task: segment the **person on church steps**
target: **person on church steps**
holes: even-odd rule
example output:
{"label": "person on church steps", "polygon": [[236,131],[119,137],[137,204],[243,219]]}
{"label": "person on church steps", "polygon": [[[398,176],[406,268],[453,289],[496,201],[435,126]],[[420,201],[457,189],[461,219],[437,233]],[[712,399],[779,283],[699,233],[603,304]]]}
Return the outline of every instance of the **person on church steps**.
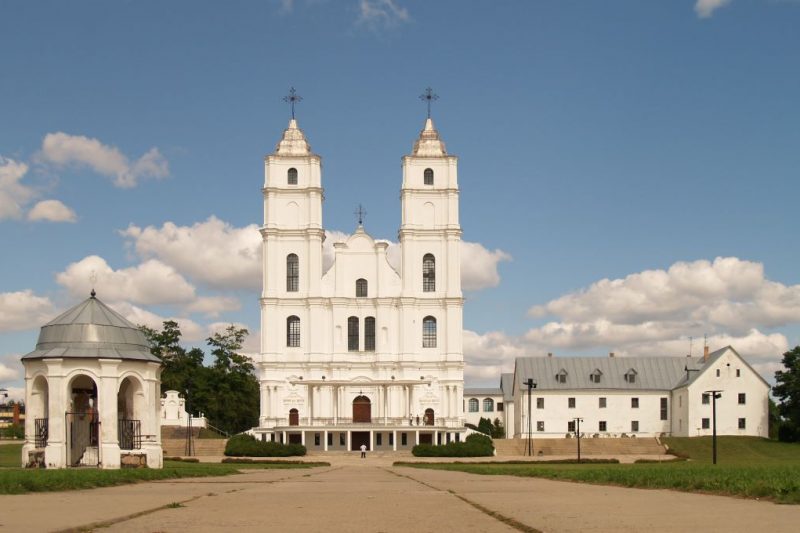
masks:
{"label": "person on church steps", "polygon": [[361,454],[361,458],[366,458],[366,452],[367,448],[365,444],[363,444],[360,446]]}

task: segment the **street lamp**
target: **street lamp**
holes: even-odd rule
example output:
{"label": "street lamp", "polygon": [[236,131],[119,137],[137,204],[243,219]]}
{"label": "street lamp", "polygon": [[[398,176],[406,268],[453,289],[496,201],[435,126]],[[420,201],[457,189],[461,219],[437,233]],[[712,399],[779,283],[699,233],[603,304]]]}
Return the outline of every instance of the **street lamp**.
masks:
{"label": "street lamp", "polygon": [[580,424],[584,419],[577,417],[572,420],[575,422],[576,435],[577,439],[577,460],[579,464],[581,461],[581,448],[580,441],[581,439]]}
{"label": "street lamp", "polygon": [[703,393],[706,397],[710,395],[712,400],[712,462],[715,466],[717,463],[717,454],[716,411],[716,400],[720,398],[723,391],[719,390],[710,390]]}
{"label": "street lamp", "polygon": [[533,449],[532,446],[532,408],[531,404],[532,390],[537,387],[537,382],[533,378],[529,378],[524,382],[528,389],[528,431],[527,452],[526,452],[528,456],[532,456]]}

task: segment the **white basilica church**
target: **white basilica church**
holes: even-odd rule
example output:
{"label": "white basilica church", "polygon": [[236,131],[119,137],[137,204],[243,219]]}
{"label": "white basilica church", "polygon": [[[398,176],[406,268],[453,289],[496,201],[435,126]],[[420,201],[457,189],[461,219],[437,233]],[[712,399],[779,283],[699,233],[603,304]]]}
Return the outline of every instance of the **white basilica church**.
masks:
{"label": "white basilica church", "polygon": [[334,262],[326,271],[323,266],[323,243],[325,233],[322,222],[323,187],[320,157],[312,152],[304,134],[293,117],[273,153],[265,157],[263,248],[263,291],[261,299],[260,421],[252,431],[259,439],[300,443],[312,450],[356,450],[364,443],[371,450],[403,450],[420,443],[442,443],[461,439],[464,430],[463,395],[462,310],[460,255],[459,195],[456,157],[448,154],[431,119],[427,119],[410,155],[402,158],[400,245],[402,255],[399,272],[387,260],[387,243],[373,239],[361,226],[346,241],[334,243]]}

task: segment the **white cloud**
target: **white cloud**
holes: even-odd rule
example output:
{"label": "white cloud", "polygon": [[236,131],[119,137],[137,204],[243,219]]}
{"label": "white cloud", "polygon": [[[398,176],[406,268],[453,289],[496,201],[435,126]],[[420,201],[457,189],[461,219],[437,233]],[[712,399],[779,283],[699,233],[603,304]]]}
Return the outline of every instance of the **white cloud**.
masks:
{"label": "white cloud", "polygon": [[171,222],[166,222],[160,227],[150,226],[143,228],[132,225],[120,233],[130,239],[138,255],[145,258],[155,257],[193,279],[215,288],[256,289],[261,286],[261,238],[257,225],[253,224],[239,229],[212,216],[205,221],[189,226],[178,226]]}
{"label": "white cloud", "polygon": [[[66,288],[74,296],[80,298],[86,297],[94,284],[100,298],[108,302],[116,302],[129,301],[135,304],[144,305],[169,304],[192,304],[195,300],[195,289],[173,268],[157,260],[149,260],[136,266],[116,270],[112,269],[102,257],[92,255],[69,265],[65,271],[56,275],[57,282]],[[97,281],[93,284],[90,279],[96,275]]]}
{"label": "white cloud", "polygon": [[16,386],[6,386],[8,393],[8,400],[12,400],[16,402],[23,402],[25,399],[25,391],[24,387]]}
{"label": "white cloud", "polygon": [[[0,357],[0,383],[16,380],[21,377],[21,371],[20,356],[17,354],[8,354]],[[5,401],[1,397],[0,402]]]}
{"label": "white cloud", "polygon": [[716,10],[730,3],[732,0],[697,0],[694,7],[696,13],[699,18],[710,18]]}
{"label": "white cloud", "polygon": [[66,222],[76,222],[77,217],[75,212],[60,201],[51,199],[38,202],[28,213],[28,220],[35,221]]}
{"label": "white cloud", "polygon": [[135,187],[141,178],[163,178],[169,175],[168,163],[157,148],[152,148],[138,159],[133,162],[116,147],[106,145],[94,138],[60,132],[46,134],[38,159],[43,162],[59,166],[76,165],[87,166],[99,174],[113,178],[116,186],[123,188]]}
{"label": "white cloud", "polygon": [[212,318],[218,317],[221,313],[229,311],[234,311],[241,308],[241,303],[237,298],[221,296],[213,296],[209,297],[199,297],[194,301],[183,307],[186,312],[195,313],[200,313]]}
{"label": "white cloud", "polygon": [[359,15],[357,23],[365,25],[376,30],[382,27],[385,28],[395,26],[401,23],[408,22],[410,17],[407,9],[400,6],[396,0],[359,0]]}
{"label": "white cloud", "polygon": [[186,317],[172,316],[165,317],[126,302],[118,302],[113,304],[110,304],[112,308],[134,324],[146,326],[156,330],[161,330],[163,326],[163,322],[167,320],[172,320],[178,323],[180,329],[182,334],[181,338],[183,342],[196,343],[199,341],[204,341],[207,337],[207,328]]}
{"label": "white cloud", "polygon": [[45,323],[55,317],[55,308],[49,298],[37,296],[30,290],[24,290],[15,292],[0,293],[0,331],[8,331],[37,329]]}
{"label": "white cloud", "polygon": [[22,217],[23,208],[31,199],[35,197],[35,192],[32,188],[21,183],[22,178],[25,176],[29,168],[27,164],[0,156],[0,220],[7,219],[17,219]]}
{"label": "white cloud", "polygon": [[501,250],[497,249],[493,251],[487,249],[480,244],[463,241],[461,248],[461,265],[462,289],[466,291],[473,291],[497,286],[501,280],[497,268],[499,263],[503,261],[510,261],[512,256]]}

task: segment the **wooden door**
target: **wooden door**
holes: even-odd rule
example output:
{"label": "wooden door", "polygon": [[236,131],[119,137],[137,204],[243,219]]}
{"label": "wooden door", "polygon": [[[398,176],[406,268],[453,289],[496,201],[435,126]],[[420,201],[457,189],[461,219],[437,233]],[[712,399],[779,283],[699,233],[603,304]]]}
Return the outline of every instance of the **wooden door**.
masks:
{"label": "wooden door", "polygon": [[371,402],[366,396],[357,396],[353,402],[353,423],[371,423]]}
{"label": "wooden door", "polygon": [[434,410],[431,408],[429,408],[425,410],[425,425],[433,426],[434,425]]}
{"label": "wooden door", "polygon": [[299,414],[298,410],[293,408],[289,412],[289,425],[292,426],[298,426],[299,424]]}

